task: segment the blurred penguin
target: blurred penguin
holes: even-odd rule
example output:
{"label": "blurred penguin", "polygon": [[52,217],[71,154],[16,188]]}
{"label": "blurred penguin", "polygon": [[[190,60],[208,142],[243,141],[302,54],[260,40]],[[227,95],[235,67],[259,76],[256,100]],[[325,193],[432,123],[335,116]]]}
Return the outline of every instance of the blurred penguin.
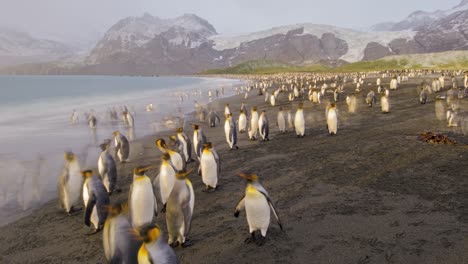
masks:
{"label": "blurred penguin", "polygon": [[105,222],[103,232],[103,238],[102,238],[104,250],[104,254],[108,263],[138,263],[137,260],[138,251],[141,245],[141,241],[140,241],[132,235],[130,231],[132,227],[129,222],[127,206],[120,204],[113,204],[108,207],[108,216]]}
{"label": "blurred penguin", "polygon": [[109,152],[110,141],[107,141],[100,145],[102,151],[99,157],[98,162],[98,168],[99,174],[102,180],[105,187],[110,195],[115,191],[121,191],[117,187],[117,170],[115,160]]}
{"label": "blurred penguin", "polygon": [[121,132],[117,130],[112,134],[114,138],[116,156],[119,160],[120,163],[129,162],[130,145],[128,140]]}
{"label": "blurred penguin", "polygon": [[63,167],[62,172],[59,178],[59,199],[61,208],[65,210],[70,216],[74,210],[74,205],[77,205],[79,202],[83,185],[83,180],[80,169],[80,166],[75,156],[72,152],[66,152],[64,156],[65,162]]}
{"label": "blurred penguin", "polygon": [[220,160],[218,155],[211,142],[209,142],[203,145],[204,148],[202,154],[200,162],[199,173],[202,177],[202,180],[206,187],[205,191],[210,192],[208,191],[213,191],[216,189],[218,181],[220,174]]}
{"label": "blurred penguin", "polygon": [[156,263],[173,264],[178,264],[179,262],[176,255],[171,247],[164,241],[161,229],[157,225],[151,224],[153,225],[148,225],[136,231],[138,235],[139,240],[142,240],[143,242],[138,252],[138,263],[151,263],[158,264]]}
{"label": "blurred penguin", "polygon": [[286,120],[284,112],[282,107],[280,107],[277,116],[277,122],[279,130],[282,133],[286,133]]}
{"label": "blurred penguin", "polygon": [[230,150],[237,149],[238,149],[237,142],[237,132],[235,123],[232,118],[232,115],[230,114],[229,113],[226,117],[225,125],[224,128],[225,132],[226,140],[230,148]]}
{"label": "blurred penguin", "polygon": [[260,136],[261,136],[263,141],[269,141],[269,123],[268,119],[266,115],[266,111],[264,110],[263,110],[259,118],[259,130]]}

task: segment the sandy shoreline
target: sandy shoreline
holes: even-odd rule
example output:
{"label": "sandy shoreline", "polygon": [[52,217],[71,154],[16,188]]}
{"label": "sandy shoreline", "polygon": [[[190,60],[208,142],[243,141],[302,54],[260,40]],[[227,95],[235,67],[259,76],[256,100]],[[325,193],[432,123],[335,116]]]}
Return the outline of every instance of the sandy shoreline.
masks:
{"label": "sandy shoreline", "polygon": [[[416,138],[419,133],[426,131],[446,132],[464,144],[467,139],[435,118],[434,94],[427,105],[419,105],[416,87],[419,79],[402,85],[401,89],[391,93],[391,114],[383,115],[378,107],[368,108],[361,103],[357,113],[349,114],[343,97],[338,104],[340,123],[338,135],[331,137],[326,134],[324,111],[326,104],[316,105],[305,101],[306,135],[305,139],[297,139],[293,132],[280,134],[275,124],[279,106],[295,111],[298,102],[288,103],[286,94],[282,94],[276,107],[269,106],[253,90],[246,101],[249,107],[256,106],[261,110],[266,109],[270,122],[271,142],[248,141],[246,134],[239,134],[239,151],[229,151],[225,142],[223,127],[209,128],[204,123],[205,133],[220,155],[222,166],[219,191],[204,194],[200,177],[193,172],[190,176],[195,189],[195,211],[190,237],[194,242],[193,246],[175,251],[182,263],[427,263],[468,263],[468,179],[465,174],[468,170],[467,148],[462,146],[444,145],[436,146],[420,142]],[[57,209],[57,201],[53,200],[30,215],[0,228],[0,263],[105,263],[100,235],[86,237],[87,228],[83,223],[82,213],[69,217]],[[273,198],[285,229],[283,233],[272,220],[266,245],[262,247],[242,243],[249,234],[244,211],[238,219],[233,216],[235,204],[243,194],[245,182],[235,175],[241,171],[257,172],[263,185]],[[154,145],[154,140],[164,134],[145,138],[133,142],[132,164],[119,165],[119,180],[124,192],[111,197],[112,201],[126,200],[131,177],[131,169],[137,165],[159,165],[159,152]],[[216,100],[211,106],[221,115],[225,103],[229,102],[236,119],[244,95]],[[165,217],[161,213],[156,220],[165,229]],[[156,168],[147,174],[152,178],[158,173]],[[363,102],[365,92],[356,96]],[[192,162],[188,168],[197,168],[198,164]],[[192,130],[187,128],[187,134],[192,138]],[[389,79],[385,79],[384,85],[388,86]]]}

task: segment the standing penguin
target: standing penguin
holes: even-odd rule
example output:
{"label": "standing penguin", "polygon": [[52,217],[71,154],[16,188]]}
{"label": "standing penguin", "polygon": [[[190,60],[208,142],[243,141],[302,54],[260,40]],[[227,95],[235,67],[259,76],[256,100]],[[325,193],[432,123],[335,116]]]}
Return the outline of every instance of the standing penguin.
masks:
{"label": "standing penguin", "polygon": [[335,135],[337,134],[338,122],[337,117],[336,106],[333,102],[328,109],[327,112],[327,125],[328,131],[330,135]]}
{"label": "standing penguin", "polygon": [[120,131],[116,131],[112,134],[114,138],[116,156],[118,157],[120,163],[128,162],[129,160],[130,145],[128,140]]}
{"label": "standing penguin", "polygon": [[178,264],[179,262],[176,255],[173,250],[163,239],[162,232],[158,225],[149,225],[144,227],[137,231],[139,238],[143,243],[138,251],[138,263],[151,263]]}
{"label": "standing penguin", "polygon": [[242,110],[246,116],[247,118],[249,115],[248,110],[245,103],[243,102],[241,106],[240,110]]}
{"label": "standing penguin", "polygon": [[108,214],[107,209],[108,204],[109,206],[109,196],[100,178],[92,174],[92,170],[87,170],[82,172],[84,178],[83,191],[83,199],[85,211],[85,216],[84,221],[86,226],[90,227],[93,223],[94,231],[88,234],[89,236],[98,232],[102,229]]}
{"label": "standing penguin", "polygon": [[220,175],[220,160],[218,155],[211,142],[206,143],[202,146],[204,147],[200,162],[200,167],[199,171],[202,177],[202,180],[206,187],[206,191],[216,190],[218,179]]}
{"label": "standing penguin", "polygon": [[273,108],[276,104],[276,98],[274,94],[271,94],[270,99],[270,103],[272,107],[273,105]]}
{"label": "standing penguin", "polygon": [[183,132],[183,128],[178,128],[177,131],[177,138],[181,143],[182,145],[183,155],[186,163],[193,161],[191,154],[192,152],[192,144],[188,136]]}
{"label": "standing penguin", "polygon": [[239,120],[238,121],[239,129],[239,133],[243,133],[247,131],[247,117],[244,111],[245,110],[240,110]]}
{"label": "standing penguin", "polygon": [[88,117],[88,123],[89,127],[94,129],[95,127],[96,129],[97,121],[97,120],[94,114],[95,113],[91,113]]}
{"label": "standing penguin", "polygon": [[181,170],[185,169],[186,165],[181,155],[177,152],[169,149],[164,139],[157,139],[156,141],[156,145],[158,148],[163,154],[166,153],[169,155],[172,163],[177,170]]}
{"label": "standing penguin", "polygon": [[389,99],[387,94],[383,93],[385,94],[382,94],[381,99],[381,109],[383,113],[389,113],[390,107]]}
{"label": "standing penguin", "polygon": [[127,206],[120,204],[109,205],[107,221],[106,219],[103,231],[103,244],[106,260],[110,263],[137,263],[137,259],[138,251],[142,243],[139,241],[130,233],[131,227],[128,217]]}
{"label": "standing penguin", "polygon": [[198,159],[199,161],[200,159],[203,143],[204,145],[207,141],[206,137],[203,132],[202,128],[195,124],[192,125],[192,126],[194,130],[193,139],[193,143],[195,153]]}
{"label": "standing penguin", "polygon": [[263,110],[259,118],[259,132],[264,142],[265,141],[269,141],[269,124],[268,119],[266,115],[266,111],[264,110]]}
{"label": "standing penguin", "polygon": [[303,110],[303,104],[301,103],[299,103],[298,108],[296,112],[294,120],[294,124],[297,136],[303,138],[305,135],[305,122]]}
{"label": "standing penguin", "polygon": [[294,123],[292,115],[291,110],[288,110],[287,115],[287,117],[288,129],[292,129],[290,130],[294,129]]}
{"label": "standing penguin", "polygon": [[283,110],[282,106],[281,108],[280,106],[279,111],[277,117],[277,121],[279,129],[279,130],[281,133],[285,133],[286,131],[286,119]]}
{"label": "standing penguin", "polygon": [[180,246],[184,247],[190,245],[190,243],[187,239],[191,224],[194,206],[195,198],[192,184],[187,177],[188,171],[183,170],[176,173],[176,180],[173,188],[168,198],[166,206],[166,221],[169,237],[168,243],[173,247]]}
{"label": "standing penguin", "polygon": [[420,104],[426,104],[427,100],[427,94],[424,84],[422,84],[421,89],[421,91],[419,97]]}
{"label": "standing penguin", "polygon": [[229,107],[229,104],[226,104],[225,107],[225,112],[224,110],[225,117],[226,117],[231,114],[232,114]]}
{"label": "standing penguin", "polygon": [[218,115],[217,115],[215,111],[211,110],[210,110],[207,116],[209,125],[211,127],[216,127],[216,121],[219,125],[220,122],[220,119]]}
{"label": "standing penguin", "polygon": [[374,105],[376,101],[376,97],[374,91],[371,90],[367,95],[366,98],[366,104],[370,107],[372,107]]}
{"label": "standing penguin", "polygon": [[232,116],[231,114],[228,114],[226,118],[225,125],[224,127],[225,131],[226,140],[230,148],[230,150],[237,149],[238,149],[237,142],[237,134],[235,122],[233,121]]}
{"label": "standing penguin", "polygon": [[160,167],[160,171],[156,178],[154,179],[153,184],[156,193],[159,197],[162,204],[165,205],[170,194],[172,190],[176,179],[174,174],[176,174],[175,169],[170,160],[170,155],[166,153],[161,156],[162,162]]}
{"label": "standing penguin", "polygon": [[139,167],[134,169],[134,178],[133,182],[130,187],[128,200],[129,202],[130,217],[133,228],[138,228],[151,223],[157,214],[157,203],[155,195],[153,190],[153,186],[149,177],[145,175],[146,168]]}
{"label": "standing penguin", "polygon": [[[247,179],[247,185],[244,196],[240,200],[236,206],[234,216],[238,217],[241,210],[245,208],[247,220],[249,227],[249,233],[252,235],[245,240],[246,243],[254,242],[259,246],[263,245],[266,240],[266,235],[270,222],[270,210],[272,211],[279,225],[281,230],[283,230],[281,222],[267,191],[264,188],[258,181],[258,176],[255,174],[249,175],[241,174],[240,176]],[[260,231],[260,236],[256,236],[256,231]]]}
{"label": "standing penguin", "polygon": [[99,174],[110,196],[113,191],[121,191],[116,187],[117,183],[117,170],[115,160],[109,152],[109,148],[110,142],[106,142],[102,144],[101,143],[100,147],[102,151],[99,157],[98,164],[98,168]]}
{"label": "standing penguin", "polygon": [[254,106],[252,109],[250,121],[250,128],[248,132],[249,134],[249,139],[251,140],[255,140],[257,136],[258,130],[258,123],[259,117],[256,106],[255,108]]}
{"label": "standing penguin", "polygon": [[71,124],[77,124],[79,119],[78,116],[78,115],[75,109],[74,108],[72,114],[70,118]]}
{"label": "standing penguin", "polygon": [[61,208],[70,215],[74,210],[73,206],[77,204],[80,199],[80,194],[83,184],[83,179],[80,171],[80,167],[78,161],[73,153],[67,151],[64,156],[65,160],[65,163],[63,167],[62,172],[59,178],[59,199]]}

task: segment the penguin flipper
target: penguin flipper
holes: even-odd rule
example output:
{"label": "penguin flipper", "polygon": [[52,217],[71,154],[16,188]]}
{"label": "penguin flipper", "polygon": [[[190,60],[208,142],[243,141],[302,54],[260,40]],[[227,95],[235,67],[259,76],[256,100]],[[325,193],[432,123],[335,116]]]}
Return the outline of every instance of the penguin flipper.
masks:
{"label": "penguin flipper", "polygon": [[164,200],[162,200],[160,184],[160,174],[158,174],[154,180],[153,183],[153,191],[155,195],[156,199],[162,202]]}
{"label": "penguin flipper", "polygon": [[241,210],[244,209],[245,205],[245,194],[238,202],[236,206],[234,216],[237,217],[239,216]]}
{"label": "penguin flipper", "polygon": [[278,214],[276,211],[275,207],[274,207],[273,203],[269,197],[266,193],[261,192],[265,197],[266,198],[269,205],[274,215],[281,230],[283,230],[283,227]]}
{"label": "penguin flipper", "polygon": [[90,226],[91,225],[91,221],[90,220],[93,209],[96,204],[96,197],[94,193],[93,193],[87,203],[86,208],[84,222],[86,226]]}

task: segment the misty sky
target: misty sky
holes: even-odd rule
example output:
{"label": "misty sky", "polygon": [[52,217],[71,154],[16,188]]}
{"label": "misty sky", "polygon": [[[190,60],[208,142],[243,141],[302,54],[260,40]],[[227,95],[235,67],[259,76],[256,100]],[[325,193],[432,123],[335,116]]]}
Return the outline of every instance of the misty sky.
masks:
{"label": "misty sky", "polygon": [[335,25],[360,29],[365,28],[379,22],[400,20],[413,11],[418,10],[432,11],[438,9],[448,9],[458,4],[462,0],[283,0],[234,0],[230,1],[216,0],[0,0],[0,25],[24,30],[36,36],[60,39],[67,38],[74,41],[95,39],[120,19],[129,16],[139,16],[145,12],[165,18],[173,17],[188,13],[194,13],[206,19],[213,24],[219,33],[243,33],[266,29],[276,26],[306,22]]}

